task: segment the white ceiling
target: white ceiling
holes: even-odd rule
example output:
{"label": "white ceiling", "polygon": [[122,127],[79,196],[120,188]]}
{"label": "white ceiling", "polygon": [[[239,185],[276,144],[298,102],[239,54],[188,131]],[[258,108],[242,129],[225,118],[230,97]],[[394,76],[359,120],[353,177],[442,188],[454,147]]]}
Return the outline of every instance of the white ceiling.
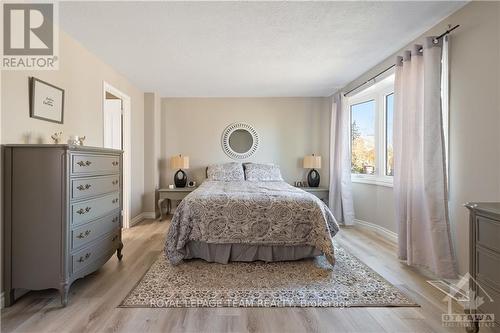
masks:
{"label": "white ceiling", "polygon": [[396,51],[462,6],[464,2],[437,1],[433,2],[98,2],[60,2],[60,23],[62,28],[103,60],[114,67],[142,90],[156,92],[163,96],[191,97],[212,96],[326,96],[348,83]]}

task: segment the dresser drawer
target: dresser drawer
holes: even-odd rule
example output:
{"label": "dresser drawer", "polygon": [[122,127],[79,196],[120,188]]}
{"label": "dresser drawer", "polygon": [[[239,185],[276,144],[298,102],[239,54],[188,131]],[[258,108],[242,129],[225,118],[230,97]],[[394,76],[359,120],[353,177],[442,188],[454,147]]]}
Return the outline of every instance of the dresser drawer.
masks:
{"label": "dresser drawer", "polygon": [[481,216],[476,216],[476,242],[480,245],[500,252],[500,222]]}
{"label": "dresser drawer", "polygon": [[113,175],[111,176],[101,177],[83,178],[79,178],[71,180],[71,191],[72,199],[78,199],[95,196],[120,190],[120,175]]}
{"label": "dresser drawer", "polygon": [[76,228],[71,231],[71,237],[72,241],[71,245],[71,249],[75,249],[81,247],[106,234],[119,227],[120,227],[120,211],[97,220],[80,226]]}
{"label": "dresser drawer", "polygon": [[111,232],[111,233],[90,245],[86,248],[74,253],[72,256],[72,273],[78,272],[86,267],[96,260],[100,258],[108,255],[117,249],[119,245],[120,241],[120,231],[118,228]]}
{"label": "dresser drawer", "polygon": [[75,203],[71,205],[71,212],[72,224],[76,225],[84,223],[101,217],[106,215],[119,208],[120,208],[120,192],[116,192],[99,198]]}
{"label": "dresser drawer", "polygon": [[476,249],[476,275],[478,279],[481,279],[486,281],[490,284],[499,289],[500,289],[500,255],[494,252],[478,246]]}
{"label": "dresser drawer", "polygon": [[102,174],[119,173],[120,169],[120,157],[112,155],[101,155],[79,154],[71,154],[71,172],[73,175],[86,174]]}

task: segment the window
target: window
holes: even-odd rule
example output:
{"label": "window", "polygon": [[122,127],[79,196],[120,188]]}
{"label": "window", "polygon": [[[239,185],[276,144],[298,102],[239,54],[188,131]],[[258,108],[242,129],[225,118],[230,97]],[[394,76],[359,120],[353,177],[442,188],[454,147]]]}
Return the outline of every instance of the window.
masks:
{"label": "window", "polygon": [[392,186],[393,166],[393,125],[394,103],[394,74],[387,78],[371,86],[360,93],[348,98],[348,104],[351,120],[351,126],[350,130],[351,136],[351,167],[352,181],[389,186]]}
{"label": "window", "polygon": [[385,176],[393,176],[393,168],[394,164],[393,155],[393,124],[394,102],[394,93],[385,96],[385,131],[386,135],[385,138]]}
{"label": "window", "polygon": [[374,174],[375,172],[376,159],[375,152],[375,126],[376,104],[374,100],[370,100],[362,103],[351,105],[351,171],[355,174]]}

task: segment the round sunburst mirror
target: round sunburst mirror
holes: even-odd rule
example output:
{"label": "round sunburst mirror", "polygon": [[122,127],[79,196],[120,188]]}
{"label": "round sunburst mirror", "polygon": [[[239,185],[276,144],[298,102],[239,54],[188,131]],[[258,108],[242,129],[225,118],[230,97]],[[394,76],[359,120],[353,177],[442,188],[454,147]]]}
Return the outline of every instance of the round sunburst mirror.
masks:
{"label": "round sunburst mirror", "polygon": [[250,125],[242,122],[238,122],[227,126],[223,132],[221,140],[223,151],[230,157],[234,159],[245,159],[253,155],[257,150],[259,143],[259,139],[258,134],[254,128]]}

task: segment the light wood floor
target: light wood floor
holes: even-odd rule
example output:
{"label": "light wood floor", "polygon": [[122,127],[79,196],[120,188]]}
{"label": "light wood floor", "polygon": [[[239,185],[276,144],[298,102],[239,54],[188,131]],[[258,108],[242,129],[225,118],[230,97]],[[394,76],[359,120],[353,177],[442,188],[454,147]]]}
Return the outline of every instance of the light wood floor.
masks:
{"label": "light wood floor", "polygon": [[1,332],[198,332],[202,331],[217,332],[403,332],[464,332],[464,329],[453,329],[441,327],[441,315],[445,310],[441,294],[428,284],[423,276],[398,262],[395,256],[395,248],[377,237],[354,229],[343,229],[336,237],[344,248],[359,258],[393,284],[410,295],[422,307],[416,308],[290,308],[273,309],[253,308],[242,309],[238,308],[208,309],[204,308],[160,309],[116,308],[151,265],[162,249],[168,223],[148,220],[124,232],[124,257],[121,263],[114,256],[102,269],[76,282],[71,286],[69,303],[66,308],[61,308],[57,291],[30,292],[20,299],[11,307],[2,310]]}

